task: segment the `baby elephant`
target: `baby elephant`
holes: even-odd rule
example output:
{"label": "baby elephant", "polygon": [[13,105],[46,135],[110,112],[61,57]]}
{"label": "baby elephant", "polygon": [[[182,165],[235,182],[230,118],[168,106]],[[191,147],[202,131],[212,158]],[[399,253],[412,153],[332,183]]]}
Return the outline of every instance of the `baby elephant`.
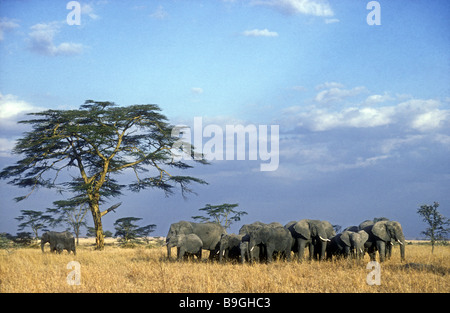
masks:
{"label": "baby elephant", "polygon": [[169,248],[177,247],[177,253],[179,261],[189,256],[193,257],[193,255],[197,256],[197,260],[201,260],[203,243],[197,235],[193,234],[183,235],[185,234],[180,234],[170,238],[169,242],[167,244]]}
{"label": "baby elephant", "polygon": [[[55,248],[57,253],[60,254],[62,253],[65,248],[65,246],[63,244],[59,243],[57,243]],[[70,254],[70,251],[69,252]]]}

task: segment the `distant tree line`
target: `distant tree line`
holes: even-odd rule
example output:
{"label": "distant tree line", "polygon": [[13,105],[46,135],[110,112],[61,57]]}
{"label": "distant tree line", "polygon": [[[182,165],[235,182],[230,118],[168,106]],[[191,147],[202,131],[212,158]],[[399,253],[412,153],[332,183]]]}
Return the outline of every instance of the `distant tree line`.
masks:
{"label": "distant tree line", "polygon": [[[82,203],[78,203],[78,206],[69,206],[70,202],[60,201],[54,201],[55,208],[48,208],[45,212],[29,210],[21,210],[21,215],[15,219],[21,222],[18,226],[18,232],[16,236],[5,233],[0,233],[0,249],[8,249],[14,246],[27,246],[39,239],[39,232],[43,232],[47,231],[51,228],[65,226],[67,230],[73,232],[77,240],[77,245],[82,228],[86,228],[86,237],[96,237],[96,231],[94,227],[88,227],[86,220],[86,214],[88,207]],[[103,237],[114,237],[119,238],[119,244],[128,246],[137,244],[148,243],[147,236],[156,229],[156,225],[152,224],[141,226],[137,224],[143,218],[133,217],[124,217],[117,219],[114,223],[115,233],[107,230],[103,232]],[[429,239],[432,247],[432,254],[437,243],[446,244],[448,239],[450,220],[444,216],[438,211],[439,203],[435,202],[431,205],[421,205],[417,212],[428,226],[421,234],[427,239]],[[233,204],[225,203],[220,205],[214,205],[208,204],[198,210],[204,214],[202,215],[192,216],[193,219],[202,222],[212,222],[217,223],[228,229],[233,222],[240,221],[241,217],[249,213],[237,210],[238,204]],[[109,207],[112,211],[121,205],[121,203]],[[332,225],[336,229],[342,228],[339,225]],[[31,232],[23,232],[27,228],[31,229]]]}

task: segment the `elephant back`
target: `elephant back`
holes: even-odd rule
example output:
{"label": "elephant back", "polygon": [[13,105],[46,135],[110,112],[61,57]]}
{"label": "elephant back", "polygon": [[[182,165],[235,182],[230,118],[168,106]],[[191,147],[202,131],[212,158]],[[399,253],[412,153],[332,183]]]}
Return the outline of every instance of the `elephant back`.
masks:
{"label": "elephant back", "polygon": [[300,236],[306,239],[306,240],[310,240],[311,238],[311,233],[309,224],[309,220],[305,219],[302,220],[298,221],[298,222],[291,226],[294,232],[292,233],[295,234],[295,238],[296,237]]}
{"label": "elephant back", "polygon": [[215,250],[218,246],[222,235],[227,233],[224,227],[216,223],[207,222],[209,223],[192,223],[193,229],[193,233],[197,235],[201,239],[203,243],[203,249],[208,250]]}

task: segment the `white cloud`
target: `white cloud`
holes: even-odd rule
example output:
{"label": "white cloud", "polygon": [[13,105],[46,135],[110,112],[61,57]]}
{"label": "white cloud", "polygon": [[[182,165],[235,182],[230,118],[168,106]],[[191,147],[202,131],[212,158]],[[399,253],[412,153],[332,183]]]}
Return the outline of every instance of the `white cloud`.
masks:
{"label": "white cloud", "polygon": [[263,37],[278,37],[278,33],[273,31],[269,31],[268,29],[258,30],[260,29],[256,29],[252,30],[247,30],[242,33],[244,36]]}
{"label": "white cloud", "polygon": [[51,56],[59,56],[63,55],[68,56],[80,54],[83,52],[83,45],[81,44],[69,42],[64,42],[58,45],[55,45],[54,40],[55,35],[59,32],[60,27],[60,23],[56,22],[52,22],[48,23],[40,23],[32,26],[29,34],[30,50],[36,53]]}
{"label": "white cloud", "polygon": [[0,138],[0,157],[9,157],[11,156],[11,152],[15,145],[15,140],[13,140],[6,138]]}
{"label": "white cloud", "polygon": [[325,23],[327,24],[331,24],[340,22],[340,20],[335,18],[331,19],[325,19]]}
{"label": "white cloud", "polygon": [[309,112],[303,113],[300,115],[301,125],[305,126],[315,131],[324,131],[340,127],[363,128],[387,125],[391,123],[392,110],[389,108],[380,108],[378,109],[370,108],[349,107],[341,111],[332,111],[321,109],[316,109]]}
{"label": "white cloud", "polygon": [[250,2],[254,5],[261,5],[275,8],[277,10],[285,14],[302,14],[307,15],[322,16],[326,17],[335,15],[332,9],[327,0],[273,0],[261,1],[256,1]]}
{"label": "white cloud", "polygon": [[366,98],[365,103],[365,104],[369,105],[373,105],[389,101],[396,99],[392,97],[388,94],[386,93],[383,95],[371,95]]}
{"label": "white cloud", "polygon": [[87,15],[92,19],[95,20],[99,18],[99,16],[98,15],[94,13],[94,9],[93,9],[92,5],[88,4],[83,4],[81,7],[81,13]]}
{"label": "white cloud", "polygon": [[342,84],[337,82],[326,82],[318,85],[315,87],[317,91],[318,90],[329,88],[342,88],[346,87]]}
{"label": "white cloud", "polygon": [[364,100],[354,100],[357,96],[368,91],[366,87],[361,86],[347,89],[341,84],[333,82],[320,85],[316,87],[319,91],[314,98],[315,105],[306,107],[298,105],[287,108],[283,111],[284,117],[283,122],[294,127],[303,127],[315,131],[324,131],[339,128],[367,128],[391,125],[395,125],[403,129],[424,132],[440,130],[450,126],[450,109],[444,107],[442,101],[431,99],[426,100],[420,99],[410,99],[406,101],[399,102],[400,99],[392,96],[387,93],[370,95]]}
{"label": "white cloud", "polygon": [[355,96],[368,90],[364,87],[360,86],[359,87],[355,87],[351,89],[344,89],[341,87],[334,87],[324,90],[321,91],[316,95],[315,100],[317,103],[324,104],[328,104],[334,102],[339,102],[345,99],[346,98]]}
{"label": "white cloud", "polygon": [[445,122],[450,122],[449,117],[449,113],[450,112],[436,109],[416,116],[412,122],[412,127],[421,131],[433,130],[434,129],[439,128],[444,125]]}
{"label": "white cloud", "polygon": [[19,25],[17,22],[17,20],[6,18],[1,18],[0,21],[0,40],[1,42],[4,38],[4,33],[12,30],[19,27]]}
{"label": "white cloud", "polygon": [[33,106],[22,100],[19,100],[18,97],[10,94],[4,95],[0,94],[0,119],[3,124],[5,119],[9,119],[23,113],[30,112],[35,109]]}
{"label": "white cloud", "polygon": [[168,16],[168,14],[164,9],[162,5],[159,5],[155,11],[151,14],[150,15],[151,18],[161,20],[166,19]]}
{"label": "white cloud", "polygon": [[201,88],[199,87],[193,87],[192,89],[191,87],[191,92],[195,94],[201,94],[205,91]]}
{"label": "white cloud", "polygon": [[19,119],[23,118],[24,114],[32,112],[41,111],[41,109],[30,104],[24,100],[20,100],[17,96],[10,94],[4,95],[0,92],[0,133],[3,135],[0,138],[0,157],[6,157],[10,156],[12,148],[14,147],[17,135],[24,131],[23,125],[16,124]]}

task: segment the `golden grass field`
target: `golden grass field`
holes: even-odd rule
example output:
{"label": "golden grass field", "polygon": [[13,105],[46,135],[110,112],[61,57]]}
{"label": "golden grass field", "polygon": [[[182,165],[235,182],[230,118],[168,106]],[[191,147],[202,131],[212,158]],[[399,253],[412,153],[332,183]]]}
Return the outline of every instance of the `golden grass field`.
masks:
{"label": "golden grass field", "polygon": [[[382,292],[403,293],[407,292],[428,293],[450,293],[450,246],[436,246],[433,255],[429,245],[410,244],[406,248],[406,262],[401,263],[398,248],[394,246],[392,259],[381,264],[381,285],[368,286],[365,279],[370,271],[365,268],[370,259],[367,254],[362,262],[351,260],[340,260],[320,262],[295,262],[276,261],[271,264],[238,264],[210,262],[206,261],[207,251],[202,262],[193,261],[179,262],[167,260],[165,247],[120,248],[110,238],[104,251],[95,251],[93,245],[94,239],[82,239],[75,256],[64,251],[61,255],[48,253],[48,244],[44,254],[37,248],[25,248],[9,250],[0,250],[0,293],[33,292],[63,292],[108,292],[195,293],[199,292],[216,293],[283,293],[316,292],[320,293],[351,292]],[[65,279],[71,270],[66,268],[69,261],[76,261],[80,263],[81,280],[79,285],[69,285]],[[408,263],[427,264],[425,266],[404,267]],[[172,257],[176,254],[174,248]]]}

